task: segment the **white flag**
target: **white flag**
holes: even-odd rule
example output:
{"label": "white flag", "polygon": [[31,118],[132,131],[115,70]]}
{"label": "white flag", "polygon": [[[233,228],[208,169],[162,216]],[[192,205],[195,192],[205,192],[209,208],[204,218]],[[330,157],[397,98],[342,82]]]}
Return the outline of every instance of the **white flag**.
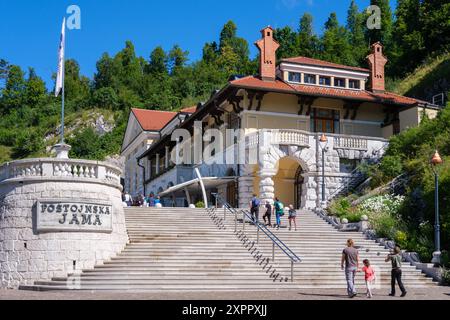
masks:
{"label": "white flag", "polygon": [[64,62],[65,56],[65,27],[66,21],[64,17],[63,21],[61,35],[60,44],[58,54],[58,69],[56,83],[55,92],[55,96],[57,97],[61,91],[62,87],[63,87],[64,75],[64,66],[65,60]]}

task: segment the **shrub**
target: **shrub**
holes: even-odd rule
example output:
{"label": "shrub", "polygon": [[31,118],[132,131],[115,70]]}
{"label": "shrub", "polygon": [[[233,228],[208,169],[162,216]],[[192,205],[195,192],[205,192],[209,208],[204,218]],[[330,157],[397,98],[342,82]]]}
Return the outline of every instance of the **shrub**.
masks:
{"label": "shrub", "polygon": [[341,198],[334,200],[331,204],[328,209],[329,214],[332,215],[342,218],[348,215],[351,208],[351,204],[349,200],[346,198]]}
{"label": "shrub", "polygon": [[450,269],[443,269],[442,272],[442,278],[441,282],[443,286],[444,285],[449,286],[450,284]]}
{"label": "shrub", "polygon": [[203,201],[200,201],[195,204],[196,208],[205,208],[205,205]]}
{"label": "shrub", "polygon": [[408,237],[406,233],[402,231],[398,230],[397,229],[394,239],[395,243],[402,248],[407,248],[408,246]]}
{"label": "shrub", "polygon": [[394,239],[396,235],[397,220],[387,213],[383,212],[377,215],[373,215],[369,216],[369,220],[378,237],[385,238]]}

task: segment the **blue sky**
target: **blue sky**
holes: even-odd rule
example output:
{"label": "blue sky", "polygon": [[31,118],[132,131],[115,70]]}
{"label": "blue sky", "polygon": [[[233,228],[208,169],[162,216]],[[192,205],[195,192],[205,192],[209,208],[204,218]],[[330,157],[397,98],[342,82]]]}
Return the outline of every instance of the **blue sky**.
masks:
{"label": "blue sky", "polygon": [[[211,0],[173,0],[169,1],[137,0],[120,1],[116,0],[39,0],[35,1],[23,0],[0,0],[0,57],[25,69],[29,66],[35,67],[38,74],[46,81],[49,88],[53,86],[51,75],[57,68],[57,50],[62,19],[69,5],[76,4],[81,8],[82,30],[67,31],[67,58],[75,58],[80,64],[82,74],[91,77],[95,71],[95,63],[105,51],[112,55],[123,48],[126,40],[130,40],[134,43],[138,55],[148,58],[152,49],[160,44],[167,51],[176,43],[189,52],[190,61],[200,59],[204,43],[217,40],[221,29],[228,20],[233,20],[238,25],[238,35],[252,43],[260,37],[259,30],[266,26],[281,27],[288,25],[296,29],[301,15],[305,12],[309,12],[315,17],[315,31],[320,34],[327,18],[332,11],[337,12],[340,23],[345,23],[346,15],[350,0],[230,0],[223,1]],[[368,6],[370,0],[356,0],[360,9]],[[251,45],[252,56],[256,54],[255,47]],[[395,1],[391,1],[391,5],[395,8]]]}

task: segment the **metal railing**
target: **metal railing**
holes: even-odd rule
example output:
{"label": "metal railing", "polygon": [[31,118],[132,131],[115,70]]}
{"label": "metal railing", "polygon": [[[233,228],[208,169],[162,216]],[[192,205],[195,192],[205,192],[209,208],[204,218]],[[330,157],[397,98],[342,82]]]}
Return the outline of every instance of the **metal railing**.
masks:
{"label": "metal railing", "polygon": [[289,258],[291,265],[291,282],[293,282],[294,276],[294,264],[302,261],[290,248],[262,223],[258,221],[255,221],[249,211],[247,210],[238,209],[234,208],[218,194],[212,194],[216,199],[215,211],[219,209],[218,204],[222,205],[224,212],[224,216],[223,221],[226,222],[227,213],[233,215],[234,219],[234,228],[235,234],[238,230],[238,221],[240,216],[242,216],[242,232],[245,233],[245,226],[247,222],[249,222],[256,227],[256,231],[257,245],[260,241],[260,234],[262,233],[266,238],[272,242],[272,261],[275,261],[276,246],[281,250],[281,252]]}

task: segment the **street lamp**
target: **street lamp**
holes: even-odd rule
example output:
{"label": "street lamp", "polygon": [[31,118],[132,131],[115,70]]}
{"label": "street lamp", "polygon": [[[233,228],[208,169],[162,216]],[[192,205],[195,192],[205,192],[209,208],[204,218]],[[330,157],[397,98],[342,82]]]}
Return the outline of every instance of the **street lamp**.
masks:
{"label": "street lamp", "polygon": [[437,150],[431,160],[432,169],[435,176],[435,251],[433,254],[433,258],[432,262],[436,265],[440,265],[441,263],[440,233],[439,210],[439,178],[438,173],[437,166],[443,163],[442,159]]}
{"label": "street lamp", "polygon": [[324,133],[322,135],[319,141],[320,148],[322,149],[322,201],[324,204],[325,200],[325,152],[329,151],[328,150],[327,146],[328,144],[328,140]]}

